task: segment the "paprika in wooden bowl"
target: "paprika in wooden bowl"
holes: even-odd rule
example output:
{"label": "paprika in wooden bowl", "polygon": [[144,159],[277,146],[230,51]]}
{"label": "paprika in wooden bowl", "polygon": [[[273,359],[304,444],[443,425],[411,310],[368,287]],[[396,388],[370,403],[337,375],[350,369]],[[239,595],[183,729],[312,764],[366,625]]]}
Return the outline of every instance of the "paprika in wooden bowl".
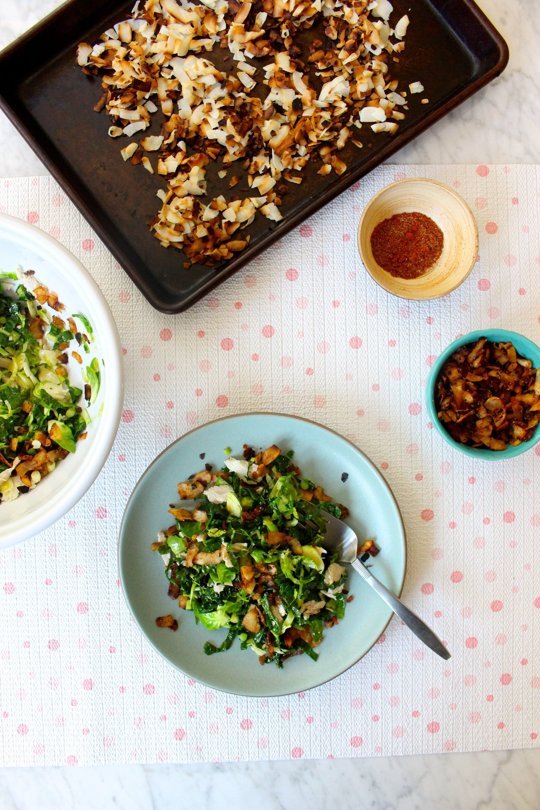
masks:
{"label": "paprika in wooden bowl", "polygon": [[478,248],[478,235],[476,223],[470,208],[454,190],[437,181],[423,178],[409,178],[392,184],[384,188],[371,199],[364,211],[359,224],[358,241],[360,255],[367,270],[377,283],[389,292],[403,298],[421,300],[435,298],[448,294],[461,284],[471,271],[476,260]]}

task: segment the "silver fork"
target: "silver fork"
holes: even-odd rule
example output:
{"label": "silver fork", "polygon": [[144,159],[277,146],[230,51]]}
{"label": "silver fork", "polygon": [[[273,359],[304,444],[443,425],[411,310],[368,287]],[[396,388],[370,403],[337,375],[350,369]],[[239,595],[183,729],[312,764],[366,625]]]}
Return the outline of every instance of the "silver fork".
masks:
{"label": "silver fork", "polygon": [[323,544],[325,548],[333,553],[337,553],[340,562],[350,564],[364,580],[387,604],[403,621],[421,641],[442,658],[447,659],[452,655],[431,629],[414,613],[407,607],[373,575],[357,556],[358,544],[358,537],[349,525],[329,513],[323,512],[323,517],[327,521],[325,538]]}

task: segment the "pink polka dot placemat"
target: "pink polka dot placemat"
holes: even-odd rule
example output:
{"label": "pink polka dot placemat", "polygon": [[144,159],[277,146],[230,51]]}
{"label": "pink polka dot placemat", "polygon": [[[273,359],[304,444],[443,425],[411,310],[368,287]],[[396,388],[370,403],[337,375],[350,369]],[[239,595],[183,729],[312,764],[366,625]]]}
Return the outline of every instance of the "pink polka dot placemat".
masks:
{"label": "pink polka dot placemat", "polygon": [[[34,540],[0,553],[0,732],[2,765],[37,765],[368,756],[537,746],[540,732],[540,500],[539,449],[504,463],[477,463],[449,449],[430,426],[424,403],[425,379],[436,356],[460,332],[496,325],[517,330],[540,343],[540,167],[522,166],[380,167],[183,315],[166,316],[152,309],[56,184],[49,178],[0,180],[0,209],[36,224],[66,245],[89,269],[110,302],[125,350],[126,396],[120,432],[104,471],[86,497],[62,520]],[[380,642],[355,668],[323,687],[287,698],[263,700],[236,698],[210,690],[178,674],[150,648],[131,619],[119,588],[116,549],[118,525],[129,493],[147,464],[173,439],[194,426],[224,414],[264,409],[312,417],[351,438],[385,474],[402,508],[408,536],[409,563],[403,598],[446,640],[454,656],[447,663],[432,655],[394,618]],[[356,225],[365,202],[384,185],[404,176],[430,176],[457,188],[477,216],[480,236],[479,261],[466,282],[447,298],[409,304],[382,291],[363,270],[355,248]]]}

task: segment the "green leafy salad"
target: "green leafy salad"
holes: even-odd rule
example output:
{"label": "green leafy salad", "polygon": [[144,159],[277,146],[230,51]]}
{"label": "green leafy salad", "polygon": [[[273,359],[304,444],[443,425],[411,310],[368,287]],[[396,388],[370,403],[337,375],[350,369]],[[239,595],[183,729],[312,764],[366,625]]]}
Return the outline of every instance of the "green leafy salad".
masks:
{"label": "green leafy salad", "polygon": [[[26,284],[20,283],[16,274],[0,275],[0,504],[34,488],[69,453],[75,452],[77,441],[85,436],[89,417],[81,401],[91,402],[99,389],[99,366],[97,360],[83,360],[92,338],[91,328],[84,316],[78,315],[64,319],[57,314],[64,308],[57,295],[35,281],[29,271]],[[68,370],[70,359],[82,366],[82,377],[86,382],[84,390],[71,384]],[[87,334],[81,331],[74,318],[79,319]]]}
{"label": "green leafy salad", "polygon": [[[203,648],[208,655],[227,650],[237,637],[242,648],[254,650],[262,664],[273,662],[281,667],[289,656],[306,654],[315,660],[325,627],[333,626],[343,617],[348,599],[346,569],[322,548],[326,524],[323,509],[343,519],[349,510],[335,502],[317,485],[303,476],[292,460],[293,452],[283,452],[275,445],[257,453],[245,444],[242,458],[227,457],[222,471],[215,471],[209,466],[178,485],[179,498],[196,504],[169,508],[176,522],[151,547],[163,556],[169,585],[169,594],[182,608],[194,612],[197,621],[209,630],[228,629],[225,640],[218,646],[208,641]],[[172,614],[156,618],[156,625],[176,630],[179,624]]]}

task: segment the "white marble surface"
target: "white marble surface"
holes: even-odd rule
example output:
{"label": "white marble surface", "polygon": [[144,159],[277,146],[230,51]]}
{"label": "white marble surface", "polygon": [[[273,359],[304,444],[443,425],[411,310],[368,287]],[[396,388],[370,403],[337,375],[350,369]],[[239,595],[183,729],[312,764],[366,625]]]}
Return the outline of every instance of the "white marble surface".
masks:
{"label": "white marble surface", "polygon": [[[35,769],[17,768],[0,770],[0,810],[54,810],[94,808],[128,810],[148,810],[189,806],[191,810],[252,807],[312,809],[369,807],[375,810],[410,810],[432,808],[443,810],[537,810],[540,799],[540,750],[473,754],[454,754],[385,759],[239,764]],[[533,102],[536,95],[535,78],[540,72],[540,5],[530,0],[481,0],[480,5],[506,38],[511,52],[510,64],[502,76],[398,154],[400,163],[498,162],[540,163],[540,120]],[[46,169],[4,116],[0,114],[0,177],[46,174]],[[0,47],[8,43],[58,4],[58,0],[0,0]]]}

